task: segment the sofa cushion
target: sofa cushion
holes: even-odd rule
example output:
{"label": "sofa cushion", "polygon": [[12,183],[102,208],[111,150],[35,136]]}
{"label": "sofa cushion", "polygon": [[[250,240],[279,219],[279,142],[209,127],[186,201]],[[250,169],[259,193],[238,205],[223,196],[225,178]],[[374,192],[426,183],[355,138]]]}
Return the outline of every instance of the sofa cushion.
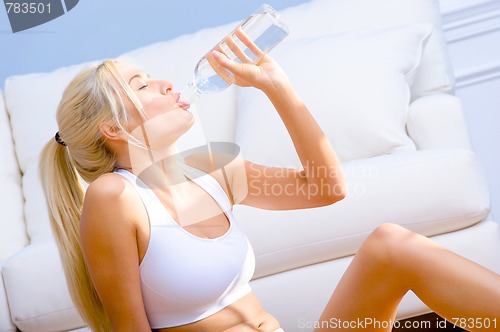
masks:
{"label": "sofa cushion", "polygon": [[455,149],[440,150],[436,149],[386,155],[343,163],[347,179],[347,197],[338,203],[321,208],[287,211],[267,211],[244,206],[235,207],[235,216],[253,244],[256,256],[256,278],[319,262],[353,254],[366,236],[380,224],[389,222],[396,223],[428,236],[449,232],[463,228],[483,220],[489,214],[489,190],[478,160],[474,153],[467,150]]}
{"label": "sofa cushion", "polygon": [[0,164],[0,211],[2,211],[2,220],[0,223],[0,261],[7,258],[27,244],[28,240],[24,221],[23,206],[23,200],[21,186],[21,178],[13,146],[13,142],[8,117],[4,105],[3,93],[0,90],[0,151],[2,151],[2,161]]}
{"label": "sofa cushion", "polygon": [[453,92],[454,77],[446,49],[446,44],[442,29],[442,22],[438,0],[339,0],[313,0],[304,4],[281,11],[283,18],[290,28],[290,36],[286,39],[290,40],[334,34],[365,28],[387,28],[399,25],[427,22],[433,24],[433,32],[428,42],[422,58],[422,63],[416,75],[415,83],[412,87],[412,99],[437,92]]}
{"label": "sofa cushion", "polygon": [[465,117],[460,99],[453,95],[438,93],[420,98],[411,103],[408,111],[407,130],[409,135],[415,143],[418,149],[453,148],[458,148],[471,149],[471,144],[469,139]]}
{"label": "sofa cushion", "polygon": [[22,189],[25,202],[24,207],[27,231],[32,242],[51,235],[47,212],[38,175],[38,159],[40,151],[48,140],[52,139],[57,129],[55,118],[55,113],[64,89],[73,77],[87,65],[81,64],[62,68],[51,73],[23,75],[9,77],[5,83],[5,97],[7,109],[9,114],[15,151],[19,162],[19,167],[22,174]]}
{"label": "sofa cushion", "polygon": [[[281,45],[273,55],[284,69],[298,92],[328,137],[339,157],[343,161],[369,157],[395,151],[415,151],[415,146],[406,133],[407,110],[410,103],[410,87],[418,67],[425,44],[431,32],[431,26],[427,24],[414,24],[383,30],[363,30],[312,39],[305,39]],[[244,156],[250,160],[267,165],[299,166],[295,150],[286,130],[272,104],[260,90],[239,87],[237,99],[238,103],[237,134],[236,143],[241,146]]]}
{"label": "sofa cushion", "polygon": [[42,332],[65,331],[85,326],[74,306],[69,293],[57,248],[54,242],[50,241],[39,241],[26,247],[6,261],[3,267],[3,275],[13,322],[22,331]]}

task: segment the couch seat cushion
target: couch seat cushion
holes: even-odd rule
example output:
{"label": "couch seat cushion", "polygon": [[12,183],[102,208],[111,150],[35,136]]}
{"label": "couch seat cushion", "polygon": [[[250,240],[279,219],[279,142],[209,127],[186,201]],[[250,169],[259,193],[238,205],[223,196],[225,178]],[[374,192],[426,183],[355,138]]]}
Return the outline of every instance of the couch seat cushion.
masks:
{"label": "couch seat cushion", "polygon": [[13,322],[21,330],[25,332],[42,332],[65,331],[85,326],[74,306],[69,293],[57,248],[53,240],[39,241],[26,247],[5,262],[2,271]]}
{"label": "couch seat cushion", "polygon": [[270,211],[241,206],[235,207],[235,216],[241,226],[247,233],[254,247],[256,258],[256,278],[287,270],[353,254],[368,234],[380,224],[389,222],[396,223],[428,236],[454,231],[479,222],[487,216],[489,211],[489,196],[488,187],[476,156],[468,150],[437,150],[437,149],[387,155],[344,163],[348,184],[348,193],[345,199],[335,204],[320,208],[289,211]]}

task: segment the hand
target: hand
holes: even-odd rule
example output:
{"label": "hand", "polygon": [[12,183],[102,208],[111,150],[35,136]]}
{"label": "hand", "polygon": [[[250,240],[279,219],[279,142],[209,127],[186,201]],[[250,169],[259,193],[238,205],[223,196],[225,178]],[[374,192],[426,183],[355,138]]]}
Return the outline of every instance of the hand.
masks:
{"label": "hand", "polygon": [[241,49],[230,36],[224,40],[229,48],[237,57],[241,62],[241,64],[230,59],[220,46],[216,47],[216,51],[207,54],[206,58],[217,74],[223,78],[226,82],[233,83],[239,86],[253,86],[264,91],[268,91],[275,88],[280,85],[289,83],[286,75],[274,59],[263,53],[248,37],[241,29],[235,31],[236,36],[256,55],[262,59],[258,63],[254,63]]}

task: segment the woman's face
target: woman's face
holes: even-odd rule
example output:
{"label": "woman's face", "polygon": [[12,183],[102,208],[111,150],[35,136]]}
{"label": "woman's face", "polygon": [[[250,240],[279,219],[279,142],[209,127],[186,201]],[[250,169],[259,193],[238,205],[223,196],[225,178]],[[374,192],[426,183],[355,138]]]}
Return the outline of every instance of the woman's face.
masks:
{"label": "woman's face", "polygon": [[124,99],[125,107],[130,115],[128,120],[127,129],[132,135],[148,145],[153,150],[159,150],[166,146],[170,146],[191,127],[194,121],[194,117],[192,113],[188,111],[190,105],[185,103],[179,102],[179,92],[173,92],[173,86],[171,82],[164,80],[151,79],[148,75],[127,64],[119,63],[117,67],[136,95],[143,107],[147,119],[143,119],[132,103],[128,98]]}

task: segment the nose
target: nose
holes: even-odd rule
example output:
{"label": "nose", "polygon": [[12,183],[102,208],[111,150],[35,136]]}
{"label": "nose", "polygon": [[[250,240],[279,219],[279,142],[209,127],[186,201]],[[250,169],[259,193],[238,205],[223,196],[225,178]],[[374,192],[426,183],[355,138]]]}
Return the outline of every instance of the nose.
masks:
{"label": "nose", "polygon": [[161,81],[160,85],[160,89],[162,94],[167,94],[173,90],[173,84],[169,81],[163,80],[165,81]]}

